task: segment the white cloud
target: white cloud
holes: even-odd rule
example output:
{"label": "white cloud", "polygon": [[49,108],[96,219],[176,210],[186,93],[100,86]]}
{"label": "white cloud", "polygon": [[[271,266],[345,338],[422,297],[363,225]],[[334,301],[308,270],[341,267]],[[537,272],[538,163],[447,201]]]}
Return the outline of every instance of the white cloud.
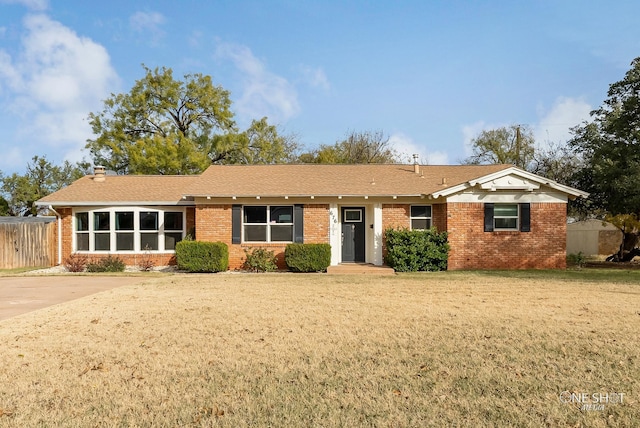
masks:
{"label": "white cloud", "polygon": [[403,163],[413,163],[413,154],[418,155],[418,162],[422,164],[437,165],[448,164],[448,155],[444,152],[439,151],[435,152],[427,151],[425,147],[421,146],[414,142],[412,138],[403,133],[399,132],[389,136],[389,143],[393,149],[398,152]]}
{"label": "white cloud", "polygon": [[304,81],[311,86],[326,90],[330,90],[330,84],[328,79],[323,69],[318,67],[315,68],[310,66],[303,65],[300,68]]}
{"label": "white cloud", "polygon": [[134,31],[141,33],[151,33],[151,43],[157,43],[165,34],[161,27],[166,21],[164,16],[158,12],[135,12],[129,19],[129,24]]}
{"label": "white cloud", "polygon": [[543,146],[552,143],[565,143],[571,138],[570,129],[589,119],[592,107],[581,98],[558,97],[549,111],[545,112],[541,109],[541,118],[537,124],[533,127],[534,136],[537,143]]}
{"label": "white cloud", "polygon": [[33,11],[43,11],[49,8],[49,4],[48,0],[0,0],[0,4],[4,3],[5,4],[17,4],[22,5]]}
{"label": "white cloud", "polygon": [[[36,155],[44,155],[55,149],[55,157],[67,152],[69,158],[81,151],[92,132],[86,119],[90,112],[99,110],[103,101],[118,82],[118,77],[111,65],[109,56],[104,47],[87,38],[79,36],[72,30],[44,15],[28,15],[24,20],[25,33],[19,54],[14,58],[0,50],[0,77],[6,84],[1,93],[6,114],[15,130],[13,145],[20,146],[24,160]],[[6,163],[7,159],[1,159],[0,163]]]}
{"label": "white cloud", "polygon": [[216,57],[231,60],[242,75],[242,86],[240,99],[235,100],[238,115],[250,120],[266,116],[270,118],[270,122],[276,123],[287,120],[300,112],[296,88],[286,79],[269,71],[263,62],[254,56],[251,50],[243,45],[228,43],[220,43],[216,48]]}

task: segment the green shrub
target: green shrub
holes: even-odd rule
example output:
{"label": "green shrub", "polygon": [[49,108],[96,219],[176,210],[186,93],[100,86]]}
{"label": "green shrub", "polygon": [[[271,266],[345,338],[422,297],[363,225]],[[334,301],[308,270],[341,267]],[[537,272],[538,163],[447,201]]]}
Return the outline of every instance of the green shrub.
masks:
{"label": "green shrub", "polygon": [[579,269],[583,267],[586,264],[587,260],[586,256],[581,252],[579,252],[576,254],[572,253],[567,256],[567,263],[576,267]]}
{"label": "green shrub", "polygon": [[277,270],[276,258],[273,251],[262,248],[256,248],[254,249],[245,249],[245,260],[243,267],[248,270],[256,272],[269,272]]}
{"label": "green shrub", "polygon": [[196,272],[209,273],[227,271],[229,263],[229,256],[228,247],[225,243],[219,242],[207,242],[186,240],[182,240],[176,244],[175,250],[176,254],[177,268],[191,272]]}
{"label": "green shrub", "polygon": [[295,272],[324,272],[331,263],[331,246],[328,244],[307,244],[293,243],[287,245],[285,249],[285,262],[288,268]]}
{"label": "green shrub", "polygon": [[86,268],[87,272],[93,272],[91,273],[102,272],[123,272],[126,266],[122,259],[116,256],[109,255],[105,258],[98,259],[98,260],[87,263]]}
{"label": "green shrub", "polygon": [[385,260],[387,264],[395,270],[400,272],[419,271],[435,271],[446,270],[448,256],[449,246],[447,242],[447,233],[443,232],[439,233],[435,228],[424,230],[409,230],[404,228],[402,229],[387,229],[385,232],[385,240],[387,252]]}

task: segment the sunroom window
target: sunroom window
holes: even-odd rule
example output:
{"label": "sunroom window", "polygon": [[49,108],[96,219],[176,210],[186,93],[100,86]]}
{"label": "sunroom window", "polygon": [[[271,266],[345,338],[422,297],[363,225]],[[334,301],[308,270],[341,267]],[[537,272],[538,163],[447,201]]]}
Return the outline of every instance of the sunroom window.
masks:
{"label": "sunroom window", "polygon": [[243,240],[246,242],[293,242],[293,206],[243,206]]}
{"label": "sunroom window", "polygon": [[74,212],[74,251],[89,252],[105,252],[109,251],[128,252],[159,251],[174,251],[176,243],[184,238],[184,211],[143,210],[135,207],[127,209],[106,208],[97,210],[79,211]]}

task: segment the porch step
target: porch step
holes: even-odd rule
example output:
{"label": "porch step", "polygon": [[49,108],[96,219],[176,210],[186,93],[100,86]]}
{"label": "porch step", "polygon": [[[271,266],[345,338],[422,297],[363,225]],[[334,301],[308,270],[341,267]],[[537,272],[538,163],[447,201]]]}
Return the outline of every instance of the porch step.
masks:
{"label": "porch step", "polygon": [[338,265],[330,266],[326,269],[328,274],[363,274],[386,275],[392,275],[396,273],[393,268],[386,266],[377,266],[372,264],[362,263],[344,263]]}

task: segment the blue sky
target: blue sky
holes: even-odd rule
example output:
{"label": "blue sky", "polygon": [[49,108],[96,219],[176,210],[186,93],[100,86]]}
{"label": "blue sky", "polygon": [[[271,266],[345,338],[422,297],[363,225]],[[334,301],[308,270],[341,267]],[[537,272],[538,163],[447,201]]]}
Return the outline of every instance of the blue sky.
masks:
{"label": "blue sky", "polygon": [[514,124],[531,126],[539,144],[567,141],[569,128],[580,123],[604,100],[609,85],[623,77],[634,57],[640,56],[640,2],[624,1],[351,1],[264,0],[260,1],[148,1],[0,0],[0,172],[22,172],[33,155],[45,156],[54,163],[88,157],[82,148],[92,135],[86,119],[89,113],[101,110],[103,100],[112,93],[127,92],[143,74],[142,65],[172,68],[177,78],[187,73],[209,74],[217,84],[230,91],[237,122],[242,128],[265,115],[285,133],[295,133],[307,148],[334,143],[351,131],[382,130],[397,149],[408,156],[416,153],[429,164],[456,164],[469,155],[469,141],[482,130]]}

